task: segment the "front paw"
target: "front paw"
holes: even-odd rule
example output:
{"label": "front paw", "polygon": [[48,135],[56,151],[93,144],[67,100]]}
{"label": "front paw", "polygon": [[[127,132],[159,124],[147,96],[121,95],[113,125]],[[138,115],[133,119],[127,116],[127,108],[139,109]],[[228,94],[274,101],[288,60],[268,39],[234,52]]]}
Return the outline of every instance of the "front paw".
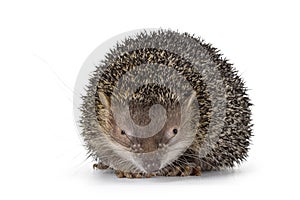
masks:
{"label": "front paw", "polygon": [[96,163],[94,164],[93,165],[93,169],[99,169],[104,170],[102,169],[107,169],[110,167],[101,163]]}

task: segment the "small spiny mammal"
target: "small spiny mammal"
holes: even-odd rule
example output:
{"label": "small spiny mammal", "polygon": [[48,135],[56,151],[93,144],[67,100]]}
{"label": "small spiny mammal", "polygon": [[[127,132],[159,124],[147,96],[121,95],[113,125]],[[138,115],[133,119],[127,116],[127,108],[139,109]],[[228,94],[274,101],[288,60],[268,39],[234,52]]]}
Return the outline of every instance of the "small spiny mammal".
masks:
{"label": "small spiny mammal", "polygon": [[197,38],[186,33],[180,33],[169,30],[141,31],[133,37],[129,37],[120,43],[107,54],[105,60],[99,65],[91,76],[86,95],[82,96],[81,115],[80,124],[82,128],[81,134],[89,153],[97,162],[93,167],[97,169],[113,169],[118,177],[137,178],[156,176],[201,176],[201,171],[218,170],[238,164],[246,158],[252,133],[250,103],[244,83],[231,64],[221,57],[217,49]]}

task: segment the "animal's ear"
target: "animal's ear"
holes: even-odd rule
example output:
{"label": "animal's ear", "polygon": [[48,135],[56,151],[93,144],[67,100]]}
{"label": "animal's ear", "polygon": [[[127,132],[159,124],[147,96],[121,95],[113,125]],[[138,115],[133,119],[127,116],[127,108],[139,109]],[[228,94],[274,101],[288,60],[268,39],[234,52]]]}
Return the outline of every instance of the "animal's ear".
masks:
{"label": "animal's ear", "polygon": [[184,98],[183,103],[183,109],[181,110],[185,111],[188,111],[190,108],[194,100],[196,100],[196,93],[197,92],[193,91],[191,93]]}
{"label": "animal's ear", "polygon": [[110,98],[102,92],[98,92],[99,99],[102,105],[103,105],[105,109],[110,111],[111,107],[111,105]]}

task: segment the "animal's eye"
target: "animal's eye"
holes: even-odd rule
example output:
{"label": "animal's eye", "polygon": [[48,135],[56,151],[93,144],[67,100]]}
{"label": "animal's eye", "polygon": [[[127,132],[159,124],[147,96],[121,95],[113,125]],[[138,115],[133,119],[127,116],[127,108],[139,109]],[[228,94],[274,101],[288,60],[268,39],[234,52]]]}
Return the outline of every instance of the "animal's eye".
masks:
{"label": "animal's eye", "polygon": [[178,131],[175,127],[175,129],[173,129],[173,133],[176,134],[178,133]]}
{"label": "animal's eye", "polygon": [[124,135],[127,133],[123,130],[121,130],[121,134]]}

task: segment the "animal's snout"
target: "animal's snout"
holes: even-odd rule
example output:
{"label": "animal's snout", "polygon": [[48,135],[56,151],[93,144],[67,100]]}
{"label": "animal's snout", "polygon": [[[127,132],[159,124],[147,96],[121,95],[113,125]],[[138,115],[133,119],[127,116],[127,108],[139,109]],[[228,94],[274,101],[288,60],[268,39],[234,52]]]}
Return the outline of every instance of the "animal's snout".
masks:
{"label": "animal's snout", "polygon": [[144,161],[143,163],[143,167],[146,172],[149,173],[157,171],[160,169],[161,163],[157,160],[151,160],[147,161]]}
{"label": "animal's snout", "polygon": [[156,150],[158,151],[154,151],[145,153],[137,153],[133,154],[133,157],[136,162],[141,170],[147,173],[150,173],[158,171],[162,168],[162,160],[163,156],[161,155],[165,154],[165,152],[161,150]]}

